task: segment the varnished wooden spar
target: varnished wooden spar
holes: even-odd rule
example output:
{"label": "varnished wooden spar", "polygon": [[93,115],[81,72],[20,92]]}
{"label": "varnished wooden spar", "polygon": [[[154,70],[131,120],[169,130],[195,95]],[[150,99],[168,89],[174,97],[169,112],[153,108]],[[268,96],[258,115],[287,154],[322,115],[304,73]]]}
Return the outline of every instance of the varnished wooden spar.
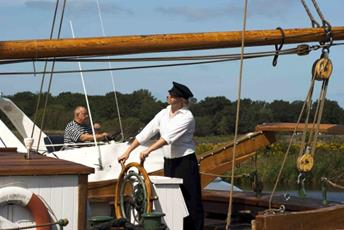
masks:
{"label": "varnished wooden spar", "polygon": [[[295,123],[263,123],[265,124],[257,125],[256,127],[256,131],[271,132],[292,132],[296,129],[297,132],[301,132],[305,130],[306,126],[303,122],[298,125]],[[332,124],[320,124],[319,127],[319,132],[324,134],[343,135],[344,133],[344,125]],[[311,125],[313,124],[308,124],[308,127],[307,125],[308,130],[315,129],[316,129],[316,126]]]}
{"label": "varnished wooden spar", "polygon": [[[234,32],[220,32],[198,33],[174,34],[144,35],[87,38],[48,40],[32,40],[10,41],[4,41],[0,42],[0,59],[14,59],[33,58],[56,57],[99,55],[112,55],[131,54],[160,52],[179,51],[223,48],[240,47],[242,31]],[[320,28],[305,28],[301,29],[284,29],[285,39],[284,44],[323,41],[325,37],[324,29]],[[277,30],[254,30],[245,32],[245,46],[258,46],[278,44],[282,41],[281,31]],[[333,27],[333,40],[344,40],[344,27]]]}

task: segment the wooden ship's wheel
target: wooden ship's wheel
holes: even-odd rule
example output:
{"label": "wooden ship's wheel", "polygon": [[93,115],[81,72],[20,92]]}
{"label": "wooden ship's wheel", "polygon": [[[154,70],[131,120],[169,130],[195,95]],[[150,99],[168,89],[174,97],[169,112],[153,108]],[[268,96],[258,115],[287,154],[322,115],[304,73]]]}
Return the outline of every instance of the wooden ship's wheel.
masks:
{"label": "wooden ship's wheel", "polygon": [[115,204],[115,210],[116,218],[125,218],[133,224],[142,224],[143,221],[142,216],[143,214],[152,212],[152,186],[149,178],[147,173],[142,164],[135,162],[133,162],[126,165],[122,165],[122,170],[120,174],[116,188],[115,199],[114,206]]}

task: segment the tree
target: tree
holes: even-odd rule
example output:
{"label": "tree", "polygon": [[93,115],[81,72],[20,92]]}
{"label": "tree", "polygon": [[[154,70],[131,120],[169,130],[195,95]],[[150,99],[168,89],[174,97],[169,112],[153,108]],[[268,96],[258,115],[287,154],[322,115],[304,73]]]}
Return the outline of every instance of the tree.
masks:
{"label": "tree", "polygon": [[[224,97],[208,97],[198,102],[195,98],[190,102],[189,106],[195,117],[196,123],[196,128],[195,135],[200,136],[233,134],[235,129],[236,113],[237,102],[232,102]],[[265,122],[296,122],[303,106],[304,101],[295,101],[291,102],[280,100],[275,100],[270,103],[262,101],[254,101],[250,99],[242,99],[240,105],[240,110],[239,133],[244,133],[253,131],[256,125]],[[156,100],[148,90],[141,89],[129,94],[123,94],[117,91],[117,97],[119,105],[125,137],[135,136],[140,128],[143,128],[162,108],[166,107],[167,103]],[[78,105],[86,105],[84,94],[65,92],[55,96],[49,95],[49,103],[46,109],[45,130],[64,130],[65,124],[73,118],[73,110]],[[120,131],[113,91],[103,96],[97,95],[88,97],[94,122],[101,122],[103,130],[110,132],[110,133]],[[38,95],[30,92],[22,92],[9,97],[30,117],[33,118],[35,112]],[[334,101],[326,100],[322,120],[323,123],[329,123],[344,124],[344,110]],[[37,125],[40,125],[40,120],[43,113],[43,106],[44,98],[43,96],[38,113]],[[314,114],[316,103],[312,104],[312,114]],[[5,115],[0,114],[2,121]],[[310,122],[314,121],[311,115]],[[9,122],[5,119],[7,126]]]}

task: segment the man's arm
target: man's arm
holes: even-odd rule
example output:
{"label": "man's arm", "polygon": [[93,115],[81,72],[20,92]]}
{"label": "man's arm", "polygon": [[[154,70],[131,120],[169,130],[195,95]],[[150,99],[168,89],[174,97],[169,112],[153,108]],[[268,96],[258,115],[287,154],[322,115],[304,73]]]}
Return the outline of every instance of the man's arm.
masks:
{"label": "man's arm", "polygon": [[[83,134],[79,137],[80,141],[84,142],[87,141],[94,141],[94,138],[92,134],[85,133]],[[104,140],[107,135],[108,137],[108,133],[104,132],[103,133],[97,134],[95,134],[96,140],[99,141]]]}

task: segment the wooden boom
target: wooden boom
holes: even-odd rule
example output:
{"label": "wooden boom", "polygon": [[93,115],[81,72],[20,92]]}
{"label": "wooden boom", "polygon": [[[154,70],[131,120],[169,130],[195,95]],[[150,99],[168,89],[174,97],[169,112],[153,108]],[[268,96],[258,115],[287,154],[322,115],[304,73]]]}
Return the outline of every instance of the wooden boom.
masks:
{"label": "wooden boom", "polygon": [[[95,55],[116,55],[146,53],[159,52],[179,51],[223,48],[240,47],[242,32],[238,31],[235,32],[220,32],[198,33],[174,34],[142,35],[125,36],[103,37],[49,40],[32,40],[10,41],[0,41],[0,59],[22,59],[27,58],[29,59],[51,57],[84,56]],[[304,28],[300,29],[284,29],[285,36],[284,40],[284,44],[310,42],[317,42],[325,40],[325,33],[323,28]],[[282,34],[280,30],[254,30],[245,32],[245,46],[258,46],[278,44],[282,41]],[[344,40],[344,27],[332,27],[333,40]]]}

